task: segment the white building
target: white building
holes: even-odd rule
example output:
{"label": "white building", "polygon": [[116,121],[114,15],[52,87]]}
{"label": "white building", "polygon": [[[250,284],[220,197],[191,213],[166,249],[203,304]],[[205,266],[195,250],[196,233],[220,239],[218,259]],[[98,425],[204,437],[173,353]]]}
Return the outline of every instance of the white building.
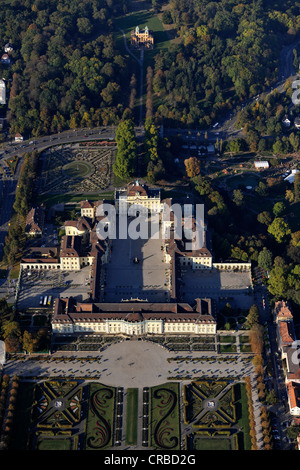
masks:
{"label": "white building", "polygon": [[130,336],[145,336],[153,334],[159,335],[164,334],[196,335],[200,334],[207,335],[216,335],[216,322],[212,314],[211,299],[196,299],[195,307],[185,303],[152,303],[144,302],[104,303],[80,303],[71,298],[56,298],[54,304],[52,322],[52,331],[56,334],[81,333],[90,333],[110,335],[118,334]]}
{"label": "white building", "polygon": [[23,140],[24,140],[22,135],[19,133],[18,132],[15,136],[15,142],[23,142]]}
{"label": "white building", "polygon": [[297,169],[293,169],[291,173],[286,178],[285,176],[284,180],[289,182],[289,183],[293,184],[295,179],[295,175],[300,171]]}
{"label": "white building", "polygon": [[255,168],[260,170],[261,169],[268,169],[269,167],[269,162],[267,161],[256,161],[255,160],[254,165]]}
{"label": "white building", "polygon": [[147,212],[150,211],[153,213],[157,213],[161,212],[161,199],[160,190],[154,189],[149,189],[147,186],[136,181],[135,183],[131,183],[125,188],[120,189],[115,192],[115,205],[117,214],[127,214],[130,207],[134,205],[139,206]]}

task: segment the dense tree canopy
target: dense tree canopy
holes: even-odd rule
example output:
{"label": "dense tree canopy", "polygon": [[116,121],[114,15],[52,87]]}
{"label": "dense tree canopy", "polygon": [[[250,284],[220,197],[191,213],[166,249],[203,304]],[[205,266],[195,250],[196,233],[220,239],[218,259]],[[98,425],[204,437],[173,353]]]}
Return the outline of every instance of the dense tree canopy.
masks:
{"label": "dense tree canopy", "polygon": [[17,132],[38,135],[57,131],[69,127],[109,124],[117,124],[125,108],[120,89],[130,82],[125,60],[115,48],[113,34],[112,20],[115,14],[123,12],[126,0],[83,0],[79,2],[72,0],[53,0],[49,2],[42,0],[14,0],[7,3],[0,13],[0,40],[3,45],[10,40],[13,44],[12,63],[10,68],[2,66],[1,72],[7,80],[9,99],[9,119],[12,133]]}
{"label": "dense tree canopy", "polygon": [[135,136],[134,127],[132,120],[125,120],[120,122],[116,134],[117,150],[116,157],[113,168],[116,175],[122,179],[126,180],[128,178],[132,176],[136,173],[137,145]]}
{"label": "dense tree canopy", "polygon": [[218,114],[229,110],[243,99],[262,91],[277,79],[277,68],[279,60],[279,52],[285,39],[289,36],[293,38],[300,29],[300,14],[299,5],[292,1],[282,2],[274,2],[270,0],[257,0],[253,2],[239,2],[239,0],[221,0],[217,2],[208,0],[197,1],[169,0],[168,5],[167,24],[173,23],[181,40],[179,44],[173,45],[168,50],[157,55],[155,59],[155,72],[153,80],[154,92],[160,97],[161,103],[158,107],[156,116],[183,125],[210,125]]}

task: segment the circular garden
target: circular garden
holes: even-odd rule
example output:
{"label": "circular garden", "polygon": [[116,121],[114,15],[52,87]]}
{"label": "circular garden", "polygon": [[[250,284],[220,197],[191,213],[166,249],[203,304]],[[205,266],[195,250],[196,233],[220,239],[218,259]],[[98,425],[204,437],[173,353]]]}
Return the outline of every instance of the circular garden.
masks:
{"label": "circular garden", "polygon": [[93,169],[91,165],[89,163],[81,161],[75,161],[65,165],[62,169],[62,173],[69,178],[84,178],[88,176],[92,171]]}

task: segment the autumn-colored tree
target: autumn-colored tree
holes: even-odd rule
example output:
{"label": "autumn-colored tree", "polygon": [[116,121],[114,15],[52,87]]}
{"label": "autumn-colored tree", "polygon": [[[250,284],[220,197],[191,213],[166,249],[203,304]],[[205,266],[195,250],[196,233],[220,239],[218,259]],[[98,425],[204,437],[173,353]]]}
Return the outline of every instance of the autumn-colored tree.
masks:
{"label": "autumn-colored tree", "polygon": [[250,335],[249,335],[251,347],[253,353],[261,355],[263,350],[264,340],[264,330],[263,326],[256,323],[252,327],[250,331]]}
{"label": "autumn-colored tree", "polygon": [[187,175],[189,178],[193,178],[199,175],[200,173],[201,168],[200,161],[195,157],[191,157],[189,158],[184,160],[184,163]]}
{"label": "autumn-colored tree", "polygon": [[5,347],[7,352],[12,353],[20,351],[21,344],[20,340],[17,336],[13,335],[6,337],[5,341]]}
{"label": "autumn-colored tree", "polygon": [[147,68],[146,80],[147,86],[146,105],[146,119],[151,118],[152,118],[153,114],[153,71],[152,69],[149,65]]}
{"label": "autumn-colored tree", "polygon": [[264,435],[263,440],[265,445],[266,444],[270,444],[271,440],[270,436],[268,435]]}
{"label": "autumn-colored tree", "polygon": [[136,96],[136,78],[135,74],[133,74],[130,81],[130,89],[129,106],[129,107],[132,112],[135,106]]}
{"label": "autumn-colored tree", "polygon": [[28,352],[29,353],[33,353],[35,350],[37,341],[36,340],[31,333],[26,330],[25,330],[23,334],[22,342],[23,348],[23,350]]}
{"label": "autumn-colored tree", "polygon": [[246,327],[251,329],[252,327],[253,326],[257,324],[259,320],[259,312],[258,308],[256,304],[253,304],[251,307],[247,316],[247,319],[245,325]]}
{"label": "autumn-colored tree", "polygon": [[269,430],[270,426],[270,425],[269,421],[261,419],[261,425],[263,429],[265,429]]}

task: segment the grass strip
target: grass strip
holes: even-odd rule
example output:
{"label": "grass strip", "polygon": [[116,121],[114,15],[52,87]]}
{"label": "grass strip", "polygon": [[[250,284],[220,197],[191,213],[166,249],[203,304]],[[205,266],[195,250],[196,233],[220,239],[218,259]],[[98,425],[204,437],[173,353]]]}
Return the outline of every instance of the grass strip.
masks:
{"label": "grass strip", "polygon": [[125,441],[127,445],[137,445],[137,429],[138,407],[138,388],[129,388],[127,391],[127,397],[126,420],[126,424]]}

